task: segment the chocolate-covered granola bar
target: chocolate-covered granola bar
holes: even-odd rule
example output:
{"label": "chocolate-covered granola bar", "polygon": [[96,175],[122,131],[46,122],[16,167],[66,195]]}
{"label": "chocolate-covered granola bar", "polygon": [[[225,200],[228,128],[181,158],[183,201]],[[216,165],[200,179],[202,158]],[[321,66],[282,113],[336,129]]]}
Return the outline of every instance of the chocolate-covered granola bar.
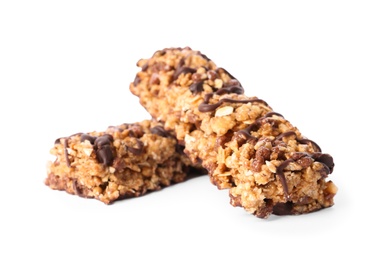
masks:
{"label": "chocolate-covered granola bar", "polygon": [[300,131],[280,114],[276,112],[262,99],[245,95],[244,90],[239,81],[223,68],[219,67],[203,53],[187,48],[168,48],[157,51],[148,59],[140,59],[137,64],[141,69],[130,86],[130,92],[139,97],[139,101],[152,117],[163,123],[165,128],[174,132],[180,144],[185,146],[185,152],[194,163],[200,163],[208,172],[212,183],[220,189],[229,189],[231,205],[243,207],[247,212],[261,218],[267,218],[270,214],[283,215],[293,215],[311,212],[334,205],[334,197],[338,189],[327,177],[332,173],[334,166],[333,158],[328,153],[323,153],[317,143],[303,136]]}
{"label": "chocolate-covered granola bar", "polygon": [[193,165],[183,151],[183,147],[178,144],[176,138],[163,128],[161,124],[153,120],[145,120],[140,122],[109,127],[103,132],[78,133],[67,137],[57,139],[50,152],[56,159],[48,162],[45,184],[55,190],[61,190],[86,198],[94,198],[108,204],[120,199],[131,197],[137,197],[149,192],[186,180],[189,173],[198,174],[203,174],[198,165]]}

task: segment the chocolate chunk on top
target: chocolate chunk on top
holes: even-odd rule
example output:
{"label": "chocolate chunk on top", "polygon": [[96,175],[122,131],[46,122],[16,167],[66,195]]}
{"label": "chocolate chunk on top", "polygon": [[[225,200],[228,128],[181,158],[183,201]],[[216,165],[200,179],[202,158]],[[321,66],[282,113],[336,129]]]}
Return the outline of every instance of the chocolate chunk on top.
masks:
{"label": "chocolate chunk on top", "polygon": [[114,158],[114,152],[112,149],[111,145],[113,141],[113,137],[112,136],[108,134],[104,134],[104,135],[99,137],[95,139],[94,145],[93,147],[95,151],[97,156],[97,160],[105,166],[109,166],[112,165]]}

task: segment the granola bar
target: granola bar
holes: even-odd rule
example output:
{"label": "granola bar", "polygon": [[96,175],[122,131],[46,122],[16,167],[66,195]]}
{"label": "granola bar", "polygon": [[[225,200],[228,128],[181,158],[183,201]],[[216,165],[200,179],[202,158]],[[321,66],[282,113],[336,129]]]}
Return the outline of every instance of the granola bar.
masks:
{"label": "granola bar", "polygon": [[56,159],[48,162],[45,184],[55,190],[62,190],[72,194],[87,198],[94,198],[108,204],[120,199],[140,196],[148,192],[158,190],[164,187],[186,180],[190,172],[197,174],[201,173],[198,165],[193,165],[183,151],[182,146],[178,145],[176,139],[157,122],[152,120],[145,120],[140,122],[109,127],[103,132],[78,133],[67,137],[57,139],[50,152]]}
{"label": "granola bar", "polygon": [[157,51],[148,59],[140,59],[136,65],[141,69],[129,86],[130,92],[139,97],[139,102],[154,118],[163,123],[165,128],[174,132],[180,144],[186,146],[184,151],[194,163],[200,163],[208,172],[212,183],[220,189],[229,189],[231,205],[242,207],[248,212],[260,218],[268,218],[271,214],[280,215],[295,215],[312,212],[333,206],[337,188],[327,177],[333,172],[334,160],[329,154],[323,153],[317,143],[303,136],[300,131],[280,114],[276,112],[263,100],[256,97],[246,96],[239,81],[223,68],[219,67],[203,53],[187,48],[168,48]]}

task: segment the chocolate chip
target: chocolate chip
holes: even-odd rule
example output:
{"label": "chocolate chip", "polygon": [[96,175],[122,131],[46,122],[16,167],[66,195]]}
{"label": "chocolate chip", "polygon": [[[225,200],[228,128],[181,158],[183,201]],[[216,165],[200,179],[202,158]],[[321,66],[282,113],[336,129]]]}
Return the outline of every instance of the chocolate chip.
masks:
{"label": "chocolate chip", "polygon": [[111,143],[113,142],[113,138],[110,134],[106,134],[104,135],[99,137],[95,139],[94,144],[94,151],[96,152],[97,160],[105,166],[109,166],[112,165],[114,158],[114,153],[111,147]]}
{"label": "chocolate chip", "polygon": [[196,82],[190,85],[189,89],[194,95],[199,93],[203,91],[204,90],[203,87],[203,83],[205,82],[201,81],[200,82]]}
{"label": "chocolate chip", "polygon": [[101,136],[96,138],[95,142],[94,143],[95,147],[98,148],[99,148],[105,145],[110,145],[112,141],[113,143],[113,138],[112,136],[108,134],[105,134]]}
{"label": "chocolate chip", "polygon": [[184,145],[181,145],[177,143],[176,142],[175,149],[180,155],[185,155],[184,151],[185,147]]}
{"label": "chocolate chip", "polygon": [[161,126],[156,126],[150,129],[150,130],[152,134],[154,134],[164,137],[168,137],[169,135],[169,133]]}
{"label": "chocolate chip", "polygon": [[110,146],[111,145],[103,145],[96,150],[97,160],[105,166],[110,166],[113,162],[114,157],[113,152]]}

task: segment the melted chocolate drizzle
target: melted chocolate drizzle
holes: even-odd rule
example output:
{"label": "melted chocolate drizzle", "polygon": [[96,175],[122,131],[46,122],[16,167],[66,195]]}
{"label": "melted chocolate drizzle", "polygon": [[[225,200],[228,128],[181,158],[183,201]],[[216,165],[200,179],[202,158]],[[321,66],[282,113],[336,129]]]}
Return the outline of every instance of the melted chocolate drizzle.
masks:
{"label": "melted chocolate drizzle", "polygon": [[274,115],[281,117],[283,117],[283,115],[279,113],[272,111],[270,112],[269,112],[263,116],[266,117],[272,117]]}
{"label": "melted chocolate drizzle", "polygon": [[173,76],[173,79],[176,80],[179,76],[181,74],[186,74],[190,73],[192,74],[196,72],[197,70],[190,67],[184,66],[180,67],[175,71],[175,72]]}
{"label": "melted chocolate drizzle", "polygon": [[[82,133],[77,133],[72,135],[71,135],[65,138],[64,139],[64,154],[66,162],[66,165],[69,167],[71,167],[71,165],[68,152],[67,150],[68,146],[68,141],[70,137],[81,134]],[[54,143],[54,144],[58,144],[62,143],[59,141],[64,138],[62,136],[61,138],[57,138]]]}
{"label": "melted chocolate drizzle", "polygon": [[[215,95],[221,95],[234,93],[235,94],[241,94],[245,93],[243,88],[238,80],[234,79],[234,77],[230,75],[232,79],[228,82],[224,83],[222,87],[216,91],[212,93],[209,93],[204,96],[204,101],[200,104],[198,108],[200,112],[212,112],[224,103],[226,102],[229,103],[242,103],[259,102],[264,104],[267,105],[267,103],[263,100],[256,98],[249,99],[243,100],[237,100],[229,98],[224,98],[220,99],[217,103],[213,104],[209,104],[211,98]],[[223,69],[226,73],[227,71]]]}
{"label": "melted chocolate drizzle", "polygon": [[251,135],[252,130],[253,131],[257,131],[261,126],[261,121],[265,118],[272,117],[270,116],[276,115],[282,117],[284,117],[280,114],[275,112],[268,112],[268,113],[264,115],[264,116],[257,119],[254,122],[244,129],[237,131],[236,134],[244,136],[244,137],[247,141],[252,140],[257,140],[257,138]]}
{"label": "melted chocolate drizzle", "polygon": [[[321,149],[316,143],[311,140],[307,139],[300,139],[296,139],[299,143],[306,144],[310,143],[317,152],[310,154],[306,153],[302,153],[299,157],[305,156],[309,156],[313,159],[323,164],[327,176],[332,172],[334,167],[334,163],[333,159],[330,155],[321,153]],[[257,119],[254,122],[244,129],[237,131],[235,134],[243,136],[246,140],[246,142],[253,140],[257,141],[257,138],[251,135],[251,131],[257,131],[261,127],[261,123],[263,119],[270,117],[274,115],[284,117],[280,114],[275,112],[269,112],[263,116]],[[276,170],[276,175],[278,176],[283,188],[286,199],[289,200],[290,198],[289,191],[284,173],[284,169],[292,162],[296,161],[293,159],[287,159],[278,166]],[[281,134],[274,139],[276,140],[280,140],[285,137],[293,136],[297,137],[296,132],[292,131],[288,131]]]}
{"label": "melted chocolate drizzle", "polygon": [[225,72],[231,79],[237,79],[225,69],[223,68],[217,68],[216,71],[218,73],[220,73],[221,70]]}
{"label": "melted chocolate drizzle", "polygon": [[319,153],[313,153],[311,156],[314,160],[319,162],[323,164],[324,165],[326,169],[327,175],[333,172],[334,166],[335,165],[334,162],[333,158],[331,155],[318,152]]}
{"label": "melted chocolate drizzle", "polygon": [[[305,138],[301,139],[296,138],[296,139],[299,143],[303,144],[307,144],[309,143],[313,146],[314,150],[318,150],[316,151],[321,152],[321,148],[318,145],[318,144],[311,140]],[[276,140],[280,140],[284,137],[286,137],[294,135],[295,137],[298,135],[293,131],[288,131],[286,132],[285,132],[276,137]]]}
{"label": "melted chocolate drizzle", "polygon": [[[244,92],[244,90],[242,86],[238,80],[233,78],[230,81],[223,83],[223,86],[212,94],[213,97],[213,94],[221,95],[233,93],[238,94],[243,94]],[[229,76],[232,77],[234,76]]]}
{"label": "melted chocolate drizzle", "polygon": [[307,144],[310,143],[314,148],[315,146],[315,151],[316,149],[319,153],[320,152],[322,151],[319,145],[315,142],[309,139],[297,139],[298,141],[299,142],[303,144]]}
{"label": "melted chocolate drizzle", "polygon": [[201,56],[203,58],[208,61],[212,60],[205,55],[206,54],[199,53]]}
{"label": "melted chocolate drizzle", "polygon": [[[234,93],[237,94],[243,94],[244,90],[239,81],[226,70],[222,68],[217,68],[216,72],[219,74],[222,70],[232,79],[228,82],[224,83],[222,87],[214,92],[205,95],[203,103],[200,104],[198,108],[200,112],[211,112],[215,110],[224,103],[241,103],[258,102],[268,106],[268,104],[263,100],[256,98],[241,100],[237,100],[229,98],[223,98],[214,104],[209,104],[211,98],[215,95],[221,95]],[[301,139],[296,138],[298,142],[304,144],[310,143],[317,152],[317,153],[302,155],[305,156],[309,156],[315,160],[323,164],[327,173],[332,173],[334,165],[333,159],[330,155],[321,153],[321,149],[314,141],[305,138]],[[261,126],[263,119],[274,115],[284,117],[280,114],[275,112],[270,112],[262,117],[257,119],[245,129],[237,131],[236,134],[244,136],[247,141],[252,139],[257,140],[257,138],[251,135],[251,131],[257,131]],[[278,177],[283,187],[285,198],[290,202],[289,190],[284,173],[284,169],[291,163],[296,161],[292,159],[287,159],[278,166],[275,173]],[[183,57],[179,62],[173,77],[174,81],[178,78],[180,74],[195,73],[196,69],[185,66],[184,67],[185,61]],[[195,94],[202,92],[204,80],[192,83],[189,88],[192,93]],[[144,145],[141,141],[137,139],[139,148],[127,147],[129,151],[135,154],[140,154],[144,146]],[[279,214],[286,209],[285,211],[291,211],[292,205],[288,202],[278,207]],[[166,134],[165,130],[160,127],[156,127],[150,130],[152,133],[164,136]],[[294,131],[288,131],[277,136],[275,140],[280,140],[284,137],[288,137],[293,135],[297,136]],[[136,77],[134,84],[135,86],[141,81]],[[204,59],[209,60],[205,55],[201,54]]]}
{"label": "melted chocolate drizzle", "polygon": [[284,194],[287,200],[291,199],[290,198],[289,194],[288,187],[284,173],[284,168],[290,164],[288,163],[294,162],[294,160],[290,159],[288,159],[284,161],[277,167],[276,172],[276,174],[279,178],[282,185],[283,186]]}
{"label": "melted chocolate drizzle", "polygon": [[224,103],[244,103],[257,102],[264,103],[266,102],[260,99],[256,99],[238,100],[227,98],[220,99],[217,103],[213,104],[208,104],[209,101],[207,100],[211,98],[207,98],[206,100],[206,96],[205,95],[205,100],[204,102],[200,104],[198,108],[200,112],[212,112]]}
{"label": "melted chocolate drizzle", "polygon": [[[222,71],[228,75],[231,79],[230,81],[223,84],[222,88],[217,90],[213,93],[207,94],[211,96],[214,94],[223,95],[221,94],[231,93],[235,93],[240,94],[244,93],[244,91],[239,81],[235,79],[236,78],[232,75],[226,70],[222,68],[217,68],[216,71],[212,71],[214,75],[212,76],[214,77]],[[197,82],[195,82],[189,86],[190,91],[194,94],[197,94],[203,91],[203,85],[205,81],[206,80],[201,80]],[[178,64],[178,70],[174,73],[179,73],[180,75],[179,69],[180,69]],[[208,68],[203,66],[203,67],[206,71],[210,70]],[[176,79],[175,76],[174,79]],[[215,90],[214,87],[213,90]],[[209,99],[211,98],[210,96]]]}
{"label": "melted chocolate drizzle", "polygon": [[[307,154],[309,153],[300,153],[301,155],[299,156],[309,156],[315,160],[315,161],[320,162],[323,166],[325,170],[326,174],[326,176],[332,172],[334,168],[334,161],[331,155],[327,154],[324,154],[320,152],[316,152],[318,153]],[[296,162],[295,161],[294,159],[288,159],[284,161],[277,167],[276,171],[276,175],[278,176],[283,187],[285,197],[289,202],[290,198],[289,191],[284,173],[284,169],[292,162]],[[297,154],[296,152],[295,155]]]}
{"label": "melted chocolate drizzle", "polygon": [[80,139],[82,143],[83,142],[86,140],[87,140],[92,144],[94,144],[97,138],[98,137],[88,135],[86,134],[82,134]]}
{"label": "melted chocolate drizzle", "polygon": [[247,127],[244,129],[240,130],[235,133],[238,135],[243,135],[246,140],[247,141],[252,140],[256,140],[258,139],[250,134],[252,131],[256,131],[260,128],[261,124],[261,118],[260,118],[256,120],[255,121],[255,122],[251,124]]}

